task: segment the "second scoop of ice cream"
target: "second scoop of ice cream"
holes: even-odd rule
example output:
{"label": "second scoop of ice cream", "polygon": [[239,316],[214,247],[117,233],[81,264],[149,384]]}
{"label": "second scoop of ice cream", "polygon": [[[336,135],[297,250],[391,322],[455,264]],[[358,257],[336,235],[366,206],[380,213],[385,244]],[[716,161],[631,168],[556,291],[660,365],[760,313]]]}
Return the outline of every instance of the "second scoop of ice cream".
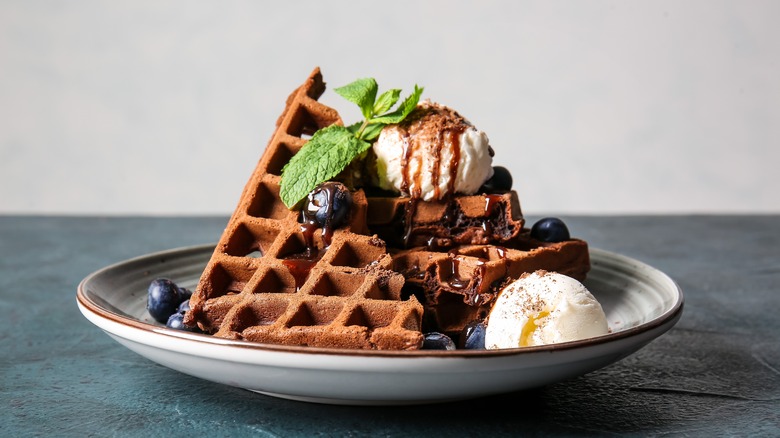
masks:
{"label": "second scoop of ice cream", "polygon": [[499,295],[488,318],[485,340],[487,349],[512,348],[540,345],[571,341],[608,334],[608,327],[606,317],[600,304],[582,283],[570,277],[556,273],[538,271],[522,277],[504,288]]}
{"label": "second scoop of ice cream", "polygon": [[423,101],[405,121],[398,125],[390,125],[384,128],[373,147],[376,158],[378,187],[427,201],[440,200],[449,193],[474,194],[493,173],[492,158],[493,153],[486,134],[478,130],[455,111],[447,107]]}

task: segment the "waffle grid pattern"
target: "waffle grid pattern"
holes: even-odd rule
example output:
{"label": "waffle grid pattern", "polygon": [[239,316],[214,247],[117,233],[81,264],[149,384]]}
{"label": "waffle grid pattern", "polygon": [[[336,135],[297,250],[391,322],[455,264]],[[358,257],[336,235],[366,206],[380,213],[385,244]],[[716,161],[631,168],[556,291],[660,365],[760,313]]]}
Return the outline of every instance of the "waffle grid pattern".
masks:
{"label": "waffle grid pattern", "polygon": [[277,129],[246,186],[239,202],[203,274],[193,297],[186,321],[220,337],[281,344],[347,348],[418,349],[422,341],[420,330],[422,307],[416,299],[401,301],[402,276],[391,271],[392,261],[381,239],[366,235],[366,197],[360,190],[353,195],[353,206],[348,226],[335,231],[330,245],[326,247],[319,233],[314,234],[313,241],[317,257],[300,257],[309,249],[298,221],[298,213],[285,207],[279,196],[280,177],[283,166],[306,142],[305,136],[323,127],[342,122],[337,112],[316,100],[325,89],[319,70],[315,69],[307,81],[289,96],[285,110],[277,122]]}

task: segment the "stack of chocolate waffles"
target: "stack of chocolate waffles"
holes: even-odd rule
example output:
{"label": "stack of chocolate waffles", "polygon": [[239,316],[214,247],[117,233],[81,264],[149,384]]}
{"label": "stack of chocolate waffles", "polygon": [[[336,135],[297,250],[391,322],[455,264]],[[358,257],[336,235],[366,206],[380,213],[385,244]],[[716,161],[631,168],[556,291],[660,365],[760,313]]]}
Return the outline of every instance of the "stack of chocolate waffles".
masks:
{"label": "stack of chocolate waffles", "polygon": [[322,233],[303,223],[300,212],[288,209],[279,197],[282,168],[316,130],[343,122],[335,110],[316,101],[326,88],[317,68],[305,82],[290,95],[270,141],[258,163],[192,297],[185,322],[219,337],[275,344],[357,349],[409,350],[421,348],[424,332],[437,331],[456,337],[469,322],[485,319],[496,295],[504,285],[524,273],[544,268],[583,280],[590,267],[587,243],[576,238],[554,244],[533,239],[524,224],[516,192],[450,196],[444,201],[427,202],[359,189],[352,191],[352,205],[346,225]]}

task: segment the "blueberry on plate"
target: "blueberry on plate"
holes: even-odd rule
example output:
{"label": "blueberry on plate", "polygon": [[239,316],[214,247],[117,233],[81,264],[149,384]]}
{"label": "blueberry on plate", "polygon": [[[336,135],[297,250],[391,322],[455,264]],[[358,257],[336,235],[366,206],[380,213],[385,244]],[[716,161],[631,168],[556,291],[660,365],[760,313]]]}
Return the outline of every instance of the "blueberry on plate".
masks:
{"label": "blueberry on plate", "polygon": [[352,196],[348,189],[344,184],[337,182],[326,182],[321,184],[311,192],[309,194],[303,209],[303,214],[306,221],[313,222],[320,227],[328,226],[333,228],[337,227],[346,221],[352,202]]}
{"label": "blueberry on plate", "polygon": [[458,347],[460,349],[485,349],[485,337],[486,325],[481,321],[475,320],[465,326],[460,335]]}
{"label": "blueberry on plate", "polygon": [[494,166],[493,168],[494,174],[482,185],[481,191],[488,193],[492,193],[505,192],[511,190],[513,182],[512,176],[507,168],[500,166]]}
{"label": "blueberry on plate", "polygon": [[183,300],[181,291],[173,281],[165,278],[159,278],[152,281],[148,287],[147,300],[147,309],[150,315],[157,321],[161,323],[166,323],[171,315],[177,312],[179,306]]}
{"label": "blueberry on plate", "polygon": [[550,243],[562,242],[570,239],[570,234],[568,229],[564,222],[558,218],[552,217],[545,217],[533,224],[530,234],[532,238],[545,242],[552,242]]}
{"label": "blueberry on plate", "polygon": [[180,303],[177,309],[177,313],[181,313],[184,314],[190,310],[190,304],[189,299],[186,299]]}
{"label": "blueberry on plate", "polygon": [[190,299],[192,295],[192,291],[186,288],[180,287],[179,288],[180,293],[183,301],[186,301]]}
{"label": "blueberry on plate", "polygon": [[455,350],[456,346],[450,337],[441,333],[437,332],[429,332],[424,335],[424,339],[422,349],[429,350]]}
{"label": "blueberry on plate", "polygon": [[194,332],[199,331],[194,327],[190,327],[184,324],[183,320],[184,318],[184,314],[178,312],[171,315],[168,319],[166,323],[166,327],[173,329]]}

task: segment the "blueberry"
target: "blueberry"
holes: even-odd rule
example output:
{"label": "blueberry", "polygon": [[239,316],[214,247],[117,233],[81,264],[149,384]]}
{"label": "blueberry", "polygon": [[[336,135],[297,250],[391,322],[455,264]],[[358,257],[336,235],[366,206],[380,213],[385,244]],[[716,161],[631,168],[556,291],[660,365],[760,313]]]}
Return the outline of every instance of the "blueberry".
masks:
{"label": "blueberry", "polygon": [[511,174],[505,167],[499,166],[494,166],[493,168],[494,172],[492,177],[487,180],[482,186],[481,191],[487,193],[492,193],[505,192],[511,190],[513,182]]}
{"label": "blueberry", "polygon": [[335,228],[342,224],[347,218],[352,202],[352,196],[346,186],[338,182],[326,182],[321,184],[311,192],[309,194],[303,210],[303,215],[305,220],[316,223],[319,227],[323,227],[327,226]]}
{"label": "blueberry", "polygon": [[164,278],[160,278],[152,281],[148,288],[147,301],[147,309],[150,315],[157,321],[161,323],[165,323],[171,315],[175,313],[183,300],[181,291],[173,281]]}
{"label": "blueberry", "polygon": [[190,306],[189,299],[185,299],[185,300],[181,302],[177,309],[177,313],[181,313],[183,314],[189,311],[190,310]]}
{"label": "blueberry", "polygon": [[197,328],[188,326],[184,324],[183,320],[184,318],[184,314],[178,312],[171,315],[168,319],[166,323],[166,327],[178,330],[197,332]]}
{"label": "blueberry", "polygon": [[171,315],[168,319],[166,323],[166,327],[176,329],[181,329],[184,327],[186,327],[183,322],[184,314],[178,312]]}
{"label": "blueberry", "polygon": [[458,348],[463,349],[485,349],[485,335],[486,327],[484,323],[477,320],[478,321],[473,321],[465,326],[460,335]]}
{"label": "blueberry", "polygon": [[179,290],[181,294],[182,298],[183,301],[189,300],[192,295],[192,291],[186,288],[180,287],[179,286]]}
{"label": "blueberry", "polygon": [[422,349],[431,350],[455,350],[456,348],[454,343],[450,337],[441,333],[437,332],[430,332],[426,334],[425,333]]}
{"label": "blueberry", "polygon": [[570,239],[570,234],[568,228],[562,220],[554,217],[547,217],[539,220],[532,226],[531,233],[531,237],[538,240],[546,242],[562,242]]}

